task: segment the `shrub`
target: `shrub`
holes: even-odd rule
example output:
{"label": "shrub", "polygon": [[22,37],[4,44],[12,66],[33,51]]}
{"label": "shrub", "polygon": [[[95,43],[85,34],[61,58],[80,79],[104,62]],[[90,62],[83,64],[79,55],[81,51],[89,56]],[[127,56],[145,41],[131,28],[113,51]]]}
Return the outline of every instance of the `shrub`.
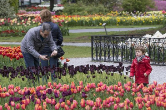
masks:
{"label": "shrub", "polygon": [[14,9],[15,13],[18,13],[18,2],[20,1],[16,0],[9,0],[10,6],[12,6]]}
{"label": "shrub", "polygon": [[14,15],[14,8],[10,6],[9,1],[10,0],[0,0],[0,11],[1,9],[0,14],[0,18],[10,17]]}
{"label": "shrub", "polygon": [[63,13],[69,15],[82,15],[97,14],[104,14],[109,11],[107,10],[109,9],[105,8],[103,5],[94,6],[96,5],[86,5],[81,2],[77,2],[75,5],[75,3],[69,4],[65,4],[64,7],[66,8],[63,9]]}
{"label": "shrub", "polygon": [[124,11],[133,12],[140,11],[138,12],[143,12],[147,11],[147,7],[154,8],[154,1],[152,0],[123,0],[122,5],[122,6],[124,10]]}

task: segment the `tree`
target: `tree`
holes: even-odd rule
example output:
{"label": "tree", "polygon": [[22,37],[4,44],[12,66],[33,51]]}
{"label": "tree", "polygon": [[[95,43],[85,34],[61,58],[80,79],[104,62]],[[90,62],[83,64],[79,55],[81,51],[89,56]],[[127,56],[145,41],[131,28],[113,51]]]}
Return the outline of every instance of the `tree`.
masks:
{"label": "tree", "polygon": [[152,0],[123,0],[122,2],[122,6],[124,11],[133,12],[137,11],[142,12],[143,12],[147,11],[147,7],[153,8],[154,6],[154,1]]}
{"label": "tree", "polygon": [[11,5],[10,7],[9,0],[0,0],[0,11],[1,9],[0,14],[0,18],[6,18],[14,16],[15,12],[14,13],[14,9]]}

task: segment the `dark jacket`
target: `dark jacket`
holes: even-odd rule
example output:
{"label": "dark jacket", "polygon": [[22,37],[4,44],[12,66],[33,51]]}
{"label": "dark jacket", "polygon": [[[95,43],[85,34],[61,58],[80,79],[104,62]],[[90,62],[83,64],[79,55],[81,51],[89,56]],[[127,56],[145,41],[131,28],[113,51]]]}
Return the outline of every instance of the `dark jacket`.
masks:
{"label": "dark jacket", "polygon": [[38,27],[31,28],[26,34],[21,42],[21,51],[25,53],[29,53],[33,55],[34,57],[39,58],[39,54],[40,55],[39,53],[43,48],[46,44],[47,45],[51,52],[56,49],[57,49],[57,47],[52,38],[51,34],[51,32],[47,38],[44,38],[43,42],[40,37],[40,27],[42,26],[38,26]]}
{"label": "dark jacket", "polygon": [[[58,25],[52,22],[46,22],[44,23],[49,23],[51,26],[51,31],[53,39],[57,46],[62,44],[63,40],[63,37],[61,33],[60,29]],[[46,53],[51,53],[52,52],[48,45],[45,45],[45,46],[41,52],[40,51],[41,54]],[[41,25],[42,25],[42,24],[41,23]]]}
{"label": "dark jacket", "polygon": [[[150,58],[147,56],[145,56],[139,63],[137,60],[137,58],[134,59],[131,66],[130,71],[130,76],[133,76],[131,77],[135,76],[135,83],[139,84],[143,83],[147,83],[148,85],[149,82],[148,77],[152,70],[150,63]],[[145,78],[144,73],[148,74],[147,75]]]}

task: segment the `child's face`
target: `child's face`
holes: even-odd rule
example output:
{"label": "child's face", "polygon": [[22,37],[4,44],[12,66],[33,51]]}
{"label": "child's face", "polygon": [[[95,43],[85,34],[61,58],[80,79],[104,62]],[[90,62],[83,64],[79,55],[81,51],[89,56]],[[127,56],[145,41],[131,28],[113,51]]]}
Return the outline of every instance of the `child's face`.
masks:
{"label": "child's face", "polygon": [[139,57],[143,55],[142,51],[140,50],[135,50],[136,57]]}

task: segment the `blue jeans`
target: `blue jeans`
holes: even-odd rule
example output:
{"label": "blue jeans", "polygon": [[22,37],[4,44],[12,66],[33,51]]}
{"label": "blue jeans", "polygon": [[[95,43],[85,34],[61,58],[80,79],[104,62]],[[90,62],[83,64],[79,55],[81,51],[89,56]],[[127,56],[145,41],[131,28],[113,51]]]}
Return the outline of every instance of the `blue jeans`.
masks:
{"label": "blue jeans", "polygon": [[[52,57],[51,56],[49,60],[44,60],[40,59],[41,63],[41,66],[44,67],[49,66],[49,64],[51,68],[55,66],[56,67],[57,67],[58,59],[59,58]],[[55,72],[54,72],[52,73],[51,74],[51,80],[53,81],[56,79],[54,78]],[[52,54],[50,53],[44,53],[41,55],[46,55],[50,56]],[[45,77],[46,82],[47,80],[47,78]],[[44,79],[43,78],[43,80],[44,80]]]}
{"label": "blue jeans", "polygon": [[28,53],[22,52],[23,56],[25,62],[26,68],[31,67],[38,67],[39,65],[39,59],[34,57],[34,56]]}

